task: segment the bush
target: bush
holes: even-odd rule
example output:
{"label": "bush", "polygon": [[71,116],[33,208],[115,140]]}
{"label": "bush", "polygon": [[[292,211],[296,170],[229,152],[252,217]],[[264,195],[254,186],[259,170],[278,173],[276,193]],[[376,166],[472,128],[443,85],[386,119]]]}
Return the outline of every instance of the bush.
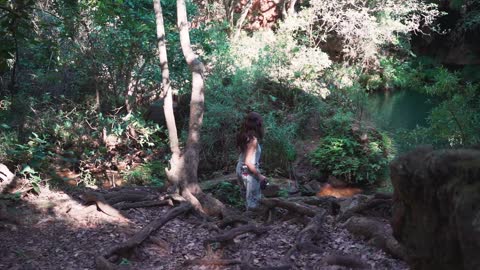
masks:
{"label": "bush", "polygon": [[326,136],[321,139],[317,148],[311,154],[310,160],[312,164],[320,170],[352,184],[372,184],[385,179],[389,162],[393,156],[393,147],[392,142],[388,136],[379,132],[372,128],[367,126],[360,126],[361,122],[353,120],[353,113],[349,112],[342,112],[341,110],[325,122],[325,130]]}

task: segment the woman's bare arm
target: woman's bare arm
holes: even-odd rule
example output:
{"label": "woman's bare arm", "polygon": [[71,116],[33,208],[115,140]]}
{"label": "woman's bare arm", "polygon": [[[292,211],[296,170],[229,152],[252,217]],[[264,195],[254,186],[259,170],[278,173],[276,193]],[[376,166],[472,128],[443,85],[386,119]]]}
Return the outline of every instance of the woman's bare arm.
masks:
{"label": "woman's bare arm", "polygon": [[251,173],[256,176],[259,180],[264,180],[262,179],[267,178],[261,174],[260,173],[252,162],[252,160],[255,160],[255,152],[257,148],[258,144],[258,140],[254,137],[253,139],[248,142],[245,154],[245,158],[244,162],[245,164],[248,168]]}

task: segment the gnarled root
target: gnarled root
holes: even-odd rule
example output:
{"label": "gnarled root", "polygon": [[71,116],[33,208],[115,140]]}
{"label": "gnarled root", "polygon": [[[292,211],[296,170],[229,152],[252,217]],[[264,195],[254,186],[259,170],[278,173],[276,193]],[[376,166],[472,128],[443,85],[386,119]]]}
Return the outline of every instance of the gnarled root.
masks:
{"label": "gnarled root", "polygon": [[182,214],[189,212],[192,208],[191,204],[185,203],[177,207],[173,208],[167,212],[165,216],[161,218],[157,219],[153,221],[143,228],[129,239],[128,240],[113,247],[108,251],[104,254],[96,258],[96,269],[116,269],[118,266],[110,261],[111,257],[115,258],[117,256],[127,256],[134,248],[138,246],[153,232],[157,230],[171,220]]}
{"label": "gnarled root", "polygon": [[270,228],[268,227],[259,227],[255,225],[251,224],[247,224],[230,230],[211,238],[205,240],[204,242],[204,246],[206,246],[211,243],[217,242],[221,243],[225,243],[233,240],[236,236],[247,233],[253,233],[257,235],[260,235],[267,232]]}
{"label": "gnarled root", "polygon": [[323,250],[318,246],[313,243],[313,240],[317,237],[320,232],[323,221],[326,211],[322,209],[311,219],[309,224],[297,235],[294,246],[286,253],[285,257],[285,261],[289,262],[291,257],[294,253],[298,251],[315,252],[320,252]]}
{"label": "gnarled root", "polygon": [[371,244],[380,248],[394,257],[407,261],[407,255],[405,248],[393,237],[391,228],[385,223],[375,220],[371,218],[361,217],[356,217],[354,216],[347,220],[342,226],[343,226],[354,235],[358,235],[366,238]]}
{"label": "gnarled root", "polygon": [[278,207],[288,210],[293,213],[304,215],[311,217],[315,216],[316,214],[320,209],[321,208],[316,208],[307,206],[296,202],[292,202],[285,200],[284,200],[277,198],[274,198],[270,199],[261,199],[261,204],[265,205],[267,208],[271,208]]}

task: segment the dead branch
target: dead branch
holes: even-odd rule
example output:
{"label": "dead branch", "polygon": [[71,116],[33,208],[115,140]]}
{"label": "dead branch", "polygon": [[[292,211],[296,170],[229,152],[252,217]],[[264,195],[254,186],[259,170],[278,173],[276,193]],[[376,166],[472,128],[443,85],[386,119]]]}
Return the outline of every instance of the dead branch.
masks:
{"label": "dead branch", "polygon": [[348,219],[342,226],[343,226],[354,235],[358,235],[366,238],[371,244],[380,248],[386,252],[397,258],[407,261],[407,255],[405,248],[393,237],[391,228],[385,223],[375,220],[371,218],[361,217],[357,217],[355,216]]}
{"label": "dead branch", "polygon": [[157,201],[144,201],[134,202],[130,203],[125,201],[114,204],[113,206],[115,209],[122,210],[134,208],[150,207],[159,206],[164,206],[166,205],[173,206],[173,204],[172,200],[168,199],[169,200],[164,200],[160,201],[156,200]]}
{"label": "dead branch", "polygon": [[204,246],[207,246],[208,244],[216,242],[223,243],[233,240],[236,236],[247,233],[253,233],[257,235],[260,235],[267,232],[270,228],[268,227],[258,227],[252,224],[247,224],[230,230],[223,233],[214,237],[204,240]]}
{"label": "dead branch", "polygon": [[171,220],[182,214],[189,212],[192,208],[191,204],[185,203],[169,210],[164,217],[157,219],[153,221],[143,228],[129,239],[128,240],[113,247],[103,255],[96,257],[96,269],[114,269],[118,266],[110,262],[109,258],[115,255],[124,256],[128,256],[129,252],[139,245],[152,233],[157,230]]}
{"label": "dead branch", "polygon": [[261,202],[264,205],[268,208],[280,207],[294,213],[308,216],[313,217],[320,209],[321,208],[316,209],[301,204],[296,202],[292,202],[277,198],[274,198],[270,199],[262,199]]}

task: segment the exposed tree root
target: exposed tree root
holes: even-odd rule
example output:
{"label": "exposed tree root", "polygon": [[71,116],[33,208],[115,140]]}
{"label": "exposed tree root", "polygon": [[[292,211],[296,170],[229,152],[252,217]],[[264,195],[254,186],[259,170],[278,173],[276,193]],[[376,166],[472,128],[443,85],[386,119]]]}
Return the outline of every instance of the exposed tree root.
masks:
{"label": "exposed tree root", "polygon": [[109,205],[103,196],[103,195],[97,192],[86,192],[82,197],[83,200],[88,203],[94,202],[101,211],[108,215],[119,219],[123,221],[127,221],[123,214],[116,209]]}
{"label": "exposed tree root", "polygon": [[136,190],[126,189],[122,189],[117,191],[108,193],[104,195],[104,197],[107,201],[111,202],[111,200],[118,197],[119,198],[123,197],[126,195],[134,195],[134,196],[146,198],[147,197],[152,196],[152,194],[146,191]]}
{"label": "exposed tree root", "polygon": [[204,246],[206,246],[211,243],[217,242],[221,243],[225,243],[233,240],[236,236],[247,233],[253,233],[257,235],[260,235],[267,232],[270,228],[268,227],[258,227],[252,224],[247,224],[230,230],[223,233],[214,237],[207,239],[204,242]]}
{"label": "exposed tree root", "polygon": [[131,203],[123,201],[123,202],[116,203],[116,204],[112,206],[117,209],[122,210],[134,208],[150,207],[159,206],[163,206],[168,205],[173,206],[173,204],[172,200],[168,199],[169,200],[165,200],[159,201],[160,200],[154,201],[147,201],[131,202]]}
{"label": "exposed tree root", "polygon": [[289,201],[293,202],[297,202],[304,203],[304,204],[317,206],[326,210],[327,210],[327,214],[333,215],[337,215],[340,209],[340,206],[338,202],[338,199],[334,197],[322,197],[312,196],[308,196],[306,197],[295,197],[289,198]]}
{"label": "exposed tree root", "polygon": [[118,266],[110,261],[109,258],[116,255],[126,257],[134,248],[138,246],[153,232],[157,230],[169,221],[175,218],[180,215],[184,214],[188,212],[192,209],[192,205],[185,203],[177,207],[173,208],[167,212],[165,216],[161,218],[157,219],[153,221],[143,228],[128,240],[113,247],[103,255],[96,257],[96,269],[116,269]]}
{"label": "exposed tree root", "polygon": [[223,218],[217,226],[221,229],[224,229],[230,226],[234,227],[235,226],[238,224],[247,224],[251,222],[251,219],[242,215],[229,215]]}
{"label": "exposed tree root", "polygon": [[361,217],[354,217],[349,218],[343,225],[349,231],[353,234],[365,237],[371,244],[375,246],[380,248],[386,252],[397,258],[407,261],[407,255],[405,248],[393,237],[391,228],[386,224],[371,218]]}
{"label": "exposed tree root", "polygon": [[113,205],[120,202],[137,202],[144,201],[153,200],[157,197],[147,193],[147,195],[143,194],[134,194],[136,193],[131,194],[124,192],[120,193],[116,193],[115,192],[116,196],[110,196],[109,198],[105,197],[109,204]]}
{"label": "exposed tree root", "polygon": [[375,197],[371,199],[352,208],[346,211],[340,216],[337,219],[338,222],[344,222],[354,215],[361,214],[367,211],[377,207],[391,208],[392,202],[393,201],[389,198],[375,198]]}
{"label": "exposed tree root", "polygon": [[280,207],[294,213],[311,217],[315,216],[318,211],[320,210],[320,208],[314,209],[316,208],[309,207],[296,202],[292,202],[285,200],[277,198],[273,198],[271,199],[262,199],[261,202],[264,205],[268,208]]}
{"label": "exposed tree root", "polygon": [[293,254],[298,251],[311,252],[320,252],[323,250],[318,246],[313,243],[313,240],[317,237],[320,232],[321,227],[323,220],[327,210],[321,209],[311,220],[309,224],[297,235],[294,246],[286,253],[284,261],[289,262]]}

